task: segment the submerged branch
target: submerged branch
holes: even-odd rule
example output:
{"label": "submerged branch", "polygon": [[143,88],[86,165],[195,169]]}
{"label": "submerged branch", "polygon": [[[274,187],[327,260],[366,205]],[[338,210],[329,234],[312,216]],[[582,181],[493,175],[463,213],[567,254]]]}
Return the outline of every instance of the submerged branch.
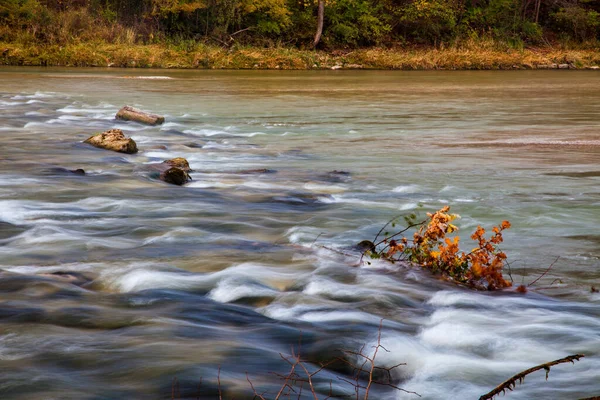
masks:
{"label": "submerged branch", "polygon": [[575,360],[579,361],[579,359],[585,357],[583,354],[578,354],[574,355],[571,355],[564,358],[546,363],[530,368],[519,373],[510,378],[498,386],[488,393],[481,396],[478,400],[489,400],[500,393],[504,394],[507,389],[512,391],[512,390],[516,385],[517,381],[521,384],[524,380],[525,376],[542,369],[546,370],[546,379],[548,379],[548,375],[551,367],[563,363],[569,362],[574,363]]}

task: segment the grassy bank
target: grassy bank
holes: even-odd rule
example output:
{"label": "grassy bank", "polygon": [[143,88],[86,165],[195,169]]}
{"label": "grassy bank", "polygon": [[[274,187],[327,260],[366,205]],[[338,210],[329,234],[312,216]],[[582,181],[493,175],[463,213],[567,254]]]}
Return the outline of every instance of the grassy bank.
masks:
{"label": "grassy bank", "polygon": [[173,44],[117,44],[91,41],[67,43],[62,45],[0,42],[0,65],[25,66],[60,66],[166,68],[229,69],[338,69],[388,69],[411,70],[456,69],[460,70],[529,69],[565,68],[576,69],[593,68],[600,65],[600,49],[566,49],[554,47],[515,49],[505,48],[493,43],[468,43],[463,45],[444,48],[376,48],[330,52],[306,50],[291,48],[264,48],[236,46],[229,49],[192,42]]}

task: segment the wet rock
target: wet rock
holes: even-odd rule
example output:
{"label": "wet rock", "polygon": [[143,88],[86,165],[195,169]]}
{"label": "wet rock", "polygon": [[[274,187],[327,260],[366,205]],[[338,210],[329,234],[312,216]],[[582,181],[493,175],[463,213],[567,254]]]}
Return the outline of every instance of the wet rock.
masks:
{"label": "wet rock", "polygon": [[168,166],[177,168],[181,169],[186,172],[191,172],[192,170],[189,165],[188,161],[184,158],[182,157],[179,157],[164,161],[163,164],[167,164]]}
{"label": "wet rock", "polygon": [[159,179],[165,182],[177,185],[183,185],[191,180],[190,176],[187,172],[180,168],[172,167],[165,171],[160,174]]}
{"label": "wet rock", "polygon": [[149,176],[154,179],[159,179],[171,184],[182,185],[192,180],[189,174],[192,170],[189,165],[188,161],[182,157],[178,157],[168,160],[166,160],[160,163],[154,163],[145,165],[141,172],[145,173],[149,172]]}
{"label": "wet rock", "polygon": [[85,171],[84,170],[80,168],[73,170],[61,167],[51,167],[53,168],[48,168],[42,171],[42,174],[47,175],[73,175],[71,174],[80,175],[85,175]]}
{"label": "wet rock", "polygon": [[95,279],[95,276],[78,272],[70,271],[55,271],[57,272],[45,273],[39,274],[39,276],[52,279],[61,282],[65,283],[69,283],[78,286],[83,286],[91,282]]}
{"label": "wet rock", "polygon": [[137,153],[138,149],[134,140],[126,137],[120,129],[112,129],[105,132],[96,134],[84,141],[84,142],[100,148],[130,154]]}
{"label": "wet rock", "polygon": [[265,174],[276,173],[277,171],[272,169],[262,168],[258,169],[250,169],[238,171],[239,174]]}
{"label": "wet rock", "polygon": [[374,243],[372,241],[366,240],[362,240],[364,241],[359,242],[355,247],[358,251],[363,252],[369,251],[374,252],[376,251],[376,247]]}
{"label": "wet rock", "polygon": [[326,173],[320,176],[321,180],[322,180],[334,183],[341,183],[348,182],[351,178],[351,173],[346,171],[334,170]]}
{"label": "wet rock", "polygon": [[129,106],[123,106],[117,113],[115,118],[119,120],[132,121],[139,122],[144,124],[153,125],[157,125],[161,124],[165,122],[165,117],[145,112],[136,108]]}
{"label": "wet rock", "polygon": [[568,64],[559,64],[558,67],[558,69],[569,69],[570,67],[570,65]]}

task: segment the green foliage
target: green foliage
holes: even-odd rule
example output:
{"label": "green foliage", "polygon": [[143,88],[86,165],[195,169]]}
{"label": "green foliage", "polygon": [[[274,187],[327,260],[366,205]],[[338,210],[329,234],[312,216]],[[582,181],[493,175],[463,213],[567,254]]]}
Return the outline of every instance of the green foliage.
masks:
{"label": "green foliage", "polygon": [[324,36],[324,40],[327,44],[335,46],[352,46],[380,44],[383,39],[391,30],[391,26],[380,2],[374,2],[367,0],[338,0],[327,5],[325,19],[327,23]]}
{"label": "green foliage", "polygon": [[466,9],[462,20],[462,30],[466,29],[471,30],[479,34],[490,34],[496,38],[502,38],[515,45],[524,41],[531,42],[538,42],[542,37],[542,28],[536,23],[523,17],[522,5],[521,1],[515,0],[490,0],[486,3],[480,4]]}
{"label": "green foliage", "polygon": [[[228,49],[236,45],[258,45],[267,47],[283,44],[311,48],[317,25],[317,0],[42,0],[0,0],[0,39],[10,42],[61,44],[100,40],[118,44],[151,43],[170,43],[192,41],[216,44]],[[600,37],[600,0],[561,0],[540,3],[521,0],[333,0],[326,0],[323,36],[321,42],[325,48],[358,48],[368,46],[386,46],[400,43],[438,45],[490,39],[506,47],[521,48],[529,44],[543,43],[556,38],[590,43]]]}
{"label": "green foliage", "polygon": [[442,0],[414,0],[399,8],[397,12],[398,20],[405,36],[410,39],[418,42],[433,43],[448,38],[454,33],[460,8],[460,4]]}
{"label": "green foliage", "polygon": [[570,5],[560,9],[551,15],[556,30],[567,35],[571,38],[578,40],[585,40],[597,38],[600,32],[600,13],[594,10],[587,10],[577,5]]}

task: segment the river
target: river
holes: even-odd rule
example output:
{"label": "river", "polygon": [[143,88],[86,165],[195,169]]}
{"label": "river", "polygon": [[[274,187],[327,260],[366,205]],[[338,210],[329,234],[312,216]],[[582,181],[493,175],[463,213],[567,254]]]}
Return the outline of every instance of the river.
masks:
{"label": "river", "polygon": [[[593,71],[399,72],[368,71],[211,71],[1,68],[0,77],[0,399],[217,399],[220,387],[223,398],[252,399],[250,383],[272,400],[290,367],[280,356],[296,352],[312,372],[319,363],[338,357],[357,362],[356,350],[371,354],[381,332],[377,362],[387,367],[406,362],[392,371],[395,385],[429,399],[475,399],[521,370],[575,353],[586,354],[578,363],[554,366],[546,382],[543,371],[529,376],[506,399],[575,399],[600,395],[600,294],[592,289],[600,286],[600,75]],[[502,292],[478,292],[444,282],[422,270],[381,261],[359,264],[360,255],[352,246],[364,239],[372,239],[381,226],[396,215],[437,210],[446,204],[462,217],[458,222],[464,246],[478,224],[488,229],[506,219],[513,223],[502,246],[509,258],[514,287]],[[147,165],[175,157],[186,157],[194,170],[191,183],[180,188],[151,178]],[[118,127],[137,142],[140,152],[134,155],[107,152],[82,143],[90,134]],[[334,363],[314,376],[319,400],[329,393],[353,395],[351,369]],[[113,119],[117,109],[126,104],[165,115],[167,123],[155,128]],[[369,399],[418,399],[416,395],[375,384]],[[513,289],[532,282],[546,272],[524,295]],[[312,398],[306,385],[293,398]],[[84,168],[84,176],[67,171]]]}

